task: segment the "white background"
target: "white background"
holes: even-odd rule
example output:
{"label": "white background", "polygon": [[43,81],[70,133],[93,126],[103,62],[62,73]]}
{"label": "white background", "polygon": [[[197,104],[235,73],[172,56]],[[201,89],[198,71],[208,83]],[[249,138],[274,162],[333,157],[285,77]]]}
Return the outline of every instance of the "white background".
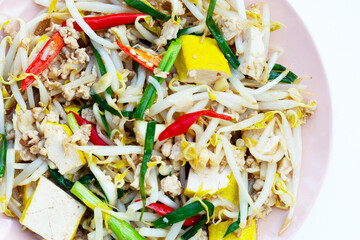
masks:
{"label": "white background", "polygon": [[329,81],[333,108],[333,134],[330,164],[323,187],[313,209],[305,223],[297,234],[294,240],[333,239],[349,240],[360,239],[360,139],[360,15],[360,0],[288,0],[298,13],[311,33],[322,58]]}

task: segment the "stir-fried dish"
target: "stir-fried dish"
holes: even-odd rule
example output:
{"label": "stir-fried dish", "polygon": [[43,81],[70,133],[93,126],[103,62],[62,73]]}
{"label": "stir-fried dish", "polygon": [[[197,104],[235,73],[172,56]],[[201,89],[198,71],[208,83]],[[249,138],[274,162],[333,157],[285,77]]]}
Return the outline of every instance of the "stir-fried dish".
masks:
{"label": "stir-fried dish", "polygon": [[0,44],[0,189],[1,211],[8,216],[18,218],[23,226],[45,239],[164,239],[168,240],[181,239],[256,239],[257,221],[263,219],[275,208],[289,212],[279,233],[286,230],[294,217],[301,165],[301,127],[313,113],[316,106],[315,101],[304,101],[306,86],[300,83],[303,78],[291,71],[292,64],[285,66],[280,64],[284,50],[279,46],[269,44],[271,32],[280,30],[283,24],[270,18],[270,9],[267,3],[252,4],[246,8],[243,0],[78,0],[34,0],[43,8],[35,18],[27,22],[19,18],[10,19],[0,27],[4,34]]}

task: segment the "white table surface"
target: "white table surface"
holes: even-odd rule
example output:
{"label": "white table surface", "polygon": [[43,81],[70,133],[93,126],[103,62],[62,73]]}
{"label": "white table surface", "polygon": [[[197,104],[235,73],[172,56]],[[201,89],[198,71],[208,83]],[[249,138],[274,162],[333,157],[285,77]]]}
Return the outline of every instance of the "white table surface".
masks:
{"label": "white table surface", "polygon": [[330,85],[330,89],[332,97],[333,115],[333,129],[332,150],[329,169],[323,187],[312,211],[304,224],[294,239],[299,240],[328,239],[326,240],[338,239],[345,240],[360,239],[360,158],[360,123],[359,119],[360,113],[356,103],[360,103],[360,75],[357,71],[360,71],[360,0],[288,0],[302,18],[314,39],[324,63]]}

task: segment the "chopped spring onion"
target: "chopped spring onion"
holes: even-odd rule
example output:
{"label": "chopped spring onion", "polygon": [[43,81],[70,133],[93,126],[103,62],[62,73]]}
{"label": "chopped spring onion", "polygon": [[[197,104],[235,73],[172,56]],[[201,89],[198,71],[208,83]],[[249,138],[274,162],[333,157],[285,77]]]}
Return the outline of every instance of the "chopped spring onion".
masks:
{"label": "chopped spring onion", "polygon": [[83,184],[89,184],[93,179],[94,181],[95,177],[93,174],[88,174],[83,176],[78,180],[78,181]]}
{"label": "chopped spring onion", "polygon": [[152,121],[147,124],[147,127],[145,139],[144,152],[143,158],[141,166],[140,177],[140,190],[142,198],[143,206],[142,213],[140,217],[140,221],[141,220],[143,213],[145,209],[146,203],[145,181],[145,177],[147,169],[147,163],[149,162],[152,155],[155,133],[156,126],[156,122]]}
{"label": "chopped spring onion", "polygon": [[100,108],[109,112],[113,114],[114,115],[121,117],[122,116],[124,117],[131,116],[130,111],[121,111],[121,113],[112,107],[102,98],[97,94],[93,87],[91,87],[90,90],[90,95],[93,100],[97,103],[98,103]]}
{"label": "chopped spring onion", "polygon": [[154,8],[151,6],[150,6],[143,1],[139,0],[124,0],[127,4],[134,8],[143,13],[145,13],[157,19],[162,20],[168,20],[172,17],[158,11]]}
{"label": "chopped spring onion", "polygon": [[0,177],[4,177],[5,169],[6,165],[7,149],[7,143],[6,136],[4,134],[0,134],[1,147],[0,158]]}
{"label": "chopped spring onion", "polygon": [[207,219],[207,216],[205,215],[203,215],[200,221],[191,228],[181,236],[181,239],[186,240],[187,240],[194,236],[202,226],[206,223]]}
{"label": "chopped spring onion", "polygon": [[[279,64],[275,64],[269,76],[269,80],[273,80],[277,78],[280,74],[286,70],[287,68]],[[291,84],[292,83],[299,77],[291,71],[279,82],[287,83]]]}
{"label": "chopped spring onion", "polygon": [[[110,210],[109,207],[82,184],[78,180],[71,189],[70,192],[80,199],[84,204],[93,210],[96,206],[104,210]],[[135,229],[131,227],[131,225],[124,221],[116,219],[115,217],[111,217],[107,223],[115,234],[119,239],[130,240],[145,240]]]}
{"label": "chopped spring onion", "polygon": [[217,42],[219,46],[224,54],[226,58],[232,67],[236,69],[240,66],[240,62],[230,48],[223,36],[220,30],[217,26],[212,16],[215,8],[216,2],[216,0],[211,0],[209,6],[206,19],[206,24],[209,30]]}
{"label": "chopped spring onion", "polygon": [[[173,41],[172,41],[169,47],[160,63],[159,68],[162,72],[169,72],[171,69],[177,57],[182,45],[182,41],[181,39],[177,39]],[[149,84],[146,88],[144,93],[137,107],[133,116],[133,118],[140,120],[142,121],[145,110],[150,108],[155,100],[156,94],[155,96],[156,91],[155,87],[151,84]],[[155,77],[154,77],[161,85],[164,80],[163,78]]]}
{"label": "chopped spring onion", "polygon": [[111,131],[110,130],[107,122],[104,115],[100,114],[101,119],[105,127],[106,132],[109,138],[111,138]]}
{"label": "chopped spring onion", "polygon": [[68,179],[67,179],[62,175],[56,169],[52,169],[49,167],[48,169],[51,177],[61,186],[66,189],[71,189],[73,186],[73,182],[72,182]]}
{"label": "chopped spring onion", "polygon": [[[99,67],[100,73],[102,76],[106,74],[107,73],[106,68],[102,60],[101,56],[97,50],[90,41],[90,44],[94,53],[95,57]],[[111,87],[108,87],[106,90],[107,93],[110,94],[111,97],[113,97],[113,93]]]}
{"label": "chopped spring onion", "polygon": [[123,220],[118,220],[117,218],[113,217],[112,216],[108,222],[108,224],[118,239],[131,240],[145,240],[145,238],[140,235],[130,224]]}
{"label": "chopped spring onion", "polygon": [[70,113],[66,115],[66,117],[68,121],[68,123],[70,127],[73,132],[78,129],[80,128],[78,123],[77,122],[77,121],[73,113]]}
{"label": "chopped spring onion", "polygon": [[240,228],[239,224],[240,225],[241,218],[240,220],[241,217],[240,210],[239,213],[237,221],[233,222],[228,228],[226,231],[226,233],[225,233],[223,238],[224,238],[229,234]]}
{"label": "chopped spring onion", "polygon": [[199,212],[208,210],[209,216],[210,217],[213,215],[214,211],[214,205],[211,203],[205,200],[201,201],[207,206],[207,210],[205,208],[201,202],[197,201],[189,204],[177,209],[170,213],[165,215],[153,222],[154,226],[157,228],[163,228],[174,224],[175,223],[183,221],[199,213]]}

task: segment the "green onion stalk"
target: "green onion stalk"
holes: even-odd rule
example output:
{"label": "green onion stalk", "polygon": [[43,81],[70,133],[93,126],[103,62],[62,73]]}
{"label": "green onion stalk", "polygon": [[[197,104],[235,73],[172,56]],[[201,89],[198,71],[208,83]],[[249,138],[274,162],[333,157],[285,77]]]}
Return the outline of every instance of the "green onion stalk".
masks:
{"label": "green onion stalk", "polygon": [[[140,235],[130,224],[123,220],[120,220],[112,216],[111,216],[107,223],[118,239],[127,240],[145,240],[145,238]],[[83,202],[87,206],[91,209],[94,210],[95,207],[98,207],[104,210],[111,210],[107,205],[107,204],[102,201],[97,197],[81,183],[76,181],[70,191],[73,194]]]}
{"label": "green onion stalk", "polygon": [[[171,69],[180,51],[182,45],[182,41],[181,39],[177,39],[173,41],[172,41],[169,47],[160,63],[158,68],[163,72],[169,72]],[[149,84],[146,88],[144,93],[133,115],[133,119],[134,118],[142,121],[145,110],[150,108],[155,100],[156,96],[156,91],[155,87],[151,84]],[[153,77],[160,83],[158,84],[162,84],[164,80],[164,78],[156,77],[157,76]]]}

